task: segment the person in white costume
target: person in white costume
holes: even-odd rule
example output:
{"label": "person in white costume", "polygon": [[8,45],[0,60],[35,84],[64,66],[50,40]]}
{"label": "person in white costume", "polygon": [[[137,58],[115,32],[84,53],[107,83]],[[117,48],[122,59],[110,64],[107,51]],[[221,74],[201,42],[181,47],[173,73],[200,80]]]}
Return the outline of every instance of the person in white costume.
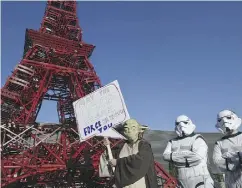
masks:
{"label": "person in white costume", "polygon": [[240,118],[233,112],[229,110],[224,110],[218,113],[217,118],[216,128],[225,135],[225,136],[216,142],[213,153],[213,158],[214,164],[218,167],[221,172],[225,173],[225,183],[227,188],[242,188],[242,133],[238,131],[239,128],[242,122],[241,118]]}
{"label": "person in white costume", "polygon": [[175,124],[175,131],[178,137],[173,139],[169,141],[163,154],[164,160],[169,162],[173,164],[176,168],[177,178],[180,182],[184,188],[214,188],[214,183],[211,177],[207,167],[208,155],[208,147],[203,137],[199,134],[194,133],[196,127],[193,123],[190,118],[184,115],[182,115],[177,117]]}

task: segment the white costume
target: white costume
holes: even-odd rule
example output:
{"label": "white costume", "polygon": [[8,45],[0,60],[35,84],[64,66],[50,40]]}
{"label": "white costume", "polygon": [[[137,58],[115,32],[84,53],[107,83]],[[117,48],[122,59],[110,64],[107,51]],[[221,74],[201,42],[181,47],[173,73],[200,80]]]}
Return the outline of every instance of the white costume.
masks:
{"label": "white costume", "polygon": [[213,153],[213,158],[214,164],[218,167],[221,172],[225,173],[225,179],[226,187],[229,188],[242,188],[242,133],[237,131],[239,128],[241,124],[241,118],[237,118],[239,117],[233,112],[228,110],[223,110],[218,114],[216,128],[224,134],[225,136],[216,142]]}
{"label": "white costume", "polygon": [[177,179],[180,181],[184,188],[214,188],[214,183],[211,177],[207,167],[208,156],[207,155],[208,151],[208,147],[202,136],[198,134],[193,134],[196,127],[192,122],[187,116],[182,115],[177,118],[175,130],[178,136],[178,137],[169,141],[163,155],[165,161],[168,161],[174,165],[176,169],[177,175]]}

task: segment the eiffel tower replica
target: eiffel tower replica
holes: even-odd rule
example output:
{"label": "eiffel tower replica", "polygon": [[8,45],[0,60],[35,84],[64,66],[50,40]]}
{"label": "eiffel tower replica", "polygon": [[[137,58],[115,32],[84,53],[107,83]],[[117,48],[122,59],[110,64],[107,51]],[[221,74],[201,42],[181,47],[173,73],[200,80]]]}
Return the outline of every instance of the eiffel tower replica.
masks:
{"label": "eiffel tower replica", "polygon": [[[94,137],[85,142],[80,143],[72,103],[76,100],[83,97],[101,87],[101,82],[89,60],[95,47],[94,45],[85,43],[82,39],[82,30],[79,24],[75,1],[48,1],[42,22],[39,30],[26,29],[24,51],[22,60],[16,66],[1,90],[1,157],[2,171],[1,183],[2,187],[16,187],[20,188],[29,187],[50,187],[54,188],[67,187],[85,187],[92,188],[111,187],[108,179],[98,178],[98,171],[99,159],[101,154],[105,148],[102,144],[101,138]],[[36,119],[44,100],[51,100],[57,102],[57,108],[59,119],[59,124],[47,123],[37,123]],[[163,169],[157,162],[156,166],[158,174],[164,184],[174,186],[175,182]],[[120,140],[111,139],[111,147],[115,147]]]}

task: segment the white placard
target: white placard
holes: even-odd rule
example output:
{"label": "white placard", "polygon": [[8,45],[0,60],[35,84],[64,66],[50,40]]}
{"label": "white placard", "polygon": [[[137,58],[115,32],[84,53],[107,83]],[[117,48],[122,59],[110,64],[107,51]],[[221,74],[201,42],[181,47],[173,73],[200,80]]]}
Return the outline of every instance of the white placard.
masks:
{"label": "white placard", "polygon": [[89,94],[84,97],[79,99],[73,103],[78,129],[81,139],[82,140],[86,140],[91,137],[96,135],[107,136],[113,137],[112,136],[112,132],[114,137],[118,136],[116,132],[111,128],[129,119],[130,117],[125,104],[119,85],[117,80]]}

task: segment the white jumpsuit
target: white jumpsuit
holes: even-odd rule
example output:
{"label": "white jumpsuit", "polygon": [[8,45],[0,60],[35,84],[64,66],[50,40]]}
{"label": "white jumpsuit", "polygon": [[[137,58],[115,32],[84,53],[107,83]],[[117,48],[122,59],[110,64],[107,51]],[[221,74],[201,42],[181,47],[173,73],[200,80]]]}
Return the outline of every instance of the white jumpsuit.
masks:
{"label": "white jumpsuit", "polygon": [[207,155],[208,151],[208,147],[202,136],[198,134],[193,134],[183,138],[176,138],[169,141],[165,150],[163,154],[164,160],[168,161],[174,164],[176,168],[177,174],[177,179],[180,181],[184,188],[214,188],[214,183],[211,177],[207,167],[208,156]]}
{"label": "white jumpsuit", "polygon": [[242,152],[242,133],[238,132],[239,133],[230,136],[226,136],[216,142],[213,153],[213,158],[214,164],[218,167],[221,172],[225,173],[225,179],[226,187],[229,188],[242,188],[242,158],[241,154],[237,153],[235,156],[234,160],[224,159],[222,155],[227,152],[238,152],[238,151]]}

